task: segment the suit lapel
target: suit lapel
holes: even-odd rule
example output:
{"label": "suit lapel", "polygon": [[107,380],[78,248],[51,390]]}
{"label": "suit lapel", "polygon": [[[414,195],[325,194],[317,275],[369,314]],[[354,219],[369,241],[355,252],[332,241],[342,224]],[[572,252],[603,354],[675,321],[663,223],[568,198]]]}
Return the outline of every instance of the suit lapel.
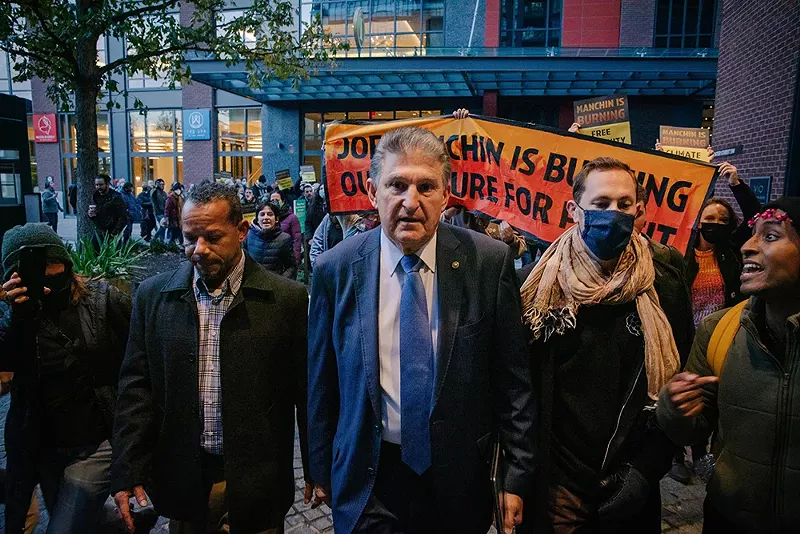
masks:
{"label": "suit lapel", "polygon": [[380,243],[380,230],[371,231],[361,248],[359,257],[351,263],[360,329],[362,358],[371,402],[377,418],[381,417],[380,391],[378,365],[379,352],[378,339],[379,293]]}
{"label": "suit lapel", "polygon": [[452,354],[456,332],[459,322],[462,300],[464,277],[467,268],[466,259],[463,252],[459,250],[460,242],[456,236],[451,232],[446,224],[440,224],[437,239],[437,271],[439,315],[439,347],[437,359],[436,387],[434,397],[434,407],[438,400],[445,380]]}

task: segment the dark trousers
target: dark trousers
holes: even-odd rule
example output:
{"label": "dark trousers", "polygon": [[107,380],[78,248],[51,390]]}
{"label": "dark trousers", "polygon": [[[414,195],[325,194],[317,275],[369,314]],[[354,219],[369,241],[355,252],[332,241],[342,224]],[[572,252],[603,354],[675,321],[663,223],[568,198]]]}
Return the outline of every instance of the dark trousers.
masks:
{"label": "dark trousers", "polygon": [[47,224],[49,224],[57,234],[58,222],[58,212],[54,213],[45,213],[43,214],[46,220]]}
{"label": "dark trousers", "polygon": [[703,534],[744,534],[746,531],[740,528],[736,524],[725,517],[709,502],[708,498],[706,498],[703,505],[704,515]]}
{"label": "dark trousers", "polygon": [[[646,503],[628,518],[614,521],[600,519],[598,513],[599,503],[585,500],[564,487],[559,485],[550,488],[543,507],[533,503],[525,508],[527,514],[523,526],[517,528],[517,532],[524,533],[583,534],[643,533],[659,534],[661,530],[661,507],[660,488],[657,486],[650,491]],[[530,524],[531,519],[534,523]]]}
{"label": "dark trousers", "polygon": [[419,476],[401,460],[400,446],[386,442],[382,442],[377,476],[373,491],[354,529],[353,533],[386,534],[407,534],[430,533],[446,531],[446,524],[441,526],[436,507],[436,498],[433,486],[433,478],[430,470]]}
{"label": "dark trousers", "polygon": [[[222,456],[213,455],[203,452],[201,456],[201,466],[204,489],[208,494],[208,505],[205,517],[192,521],[182,521],[170,520],[169,527],[170,534],[213,534],[231,532],[228,517],[228,508],[223,458]],[[259,534],[284,534],[284,524],[272,529],[266,530]]]}

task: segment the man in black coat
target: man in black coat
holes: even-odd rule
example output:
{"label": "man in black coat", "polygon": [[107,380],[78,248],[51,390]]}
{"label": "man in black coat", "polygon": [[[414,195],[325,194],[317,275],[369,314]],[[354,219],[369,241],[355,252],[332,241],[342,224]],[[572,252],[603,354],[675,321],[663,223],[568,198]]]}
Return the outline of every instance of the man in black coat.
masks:
{"label": "man in black coat", "polygon": [[96,230],[96,237],[102,240],[103,236],[113,237],[121,233],[127,224],[128,218],[128,209],[120,193],[114,190],[110,184],[111,180],[108,175],[98,175],[95,180],[95,192],[93,196],[93,204],[89,206],[88,216],[93,219]]}
{"label": "man in black coat", "polygon": [[296,408],[304,469],[306,465],[306,332],[308,297],[303,286],[266,271],[239,248],[248,230],[235,189],[216,183],[203,183],[192,190],[184,208],[182,224],[186,253],[191,262],[143,282],[136,294],[129,341],[120,376],[119,393],[114,429],[114,460],[112,470],[112,493],[128,526],[133,527],[129,504],[131,493],[141,505],[147,491],[159,513],[172,519],[179,533],[203,533],[227,512],[232,533],[282,532],[284,516],[294,500],[293,458]]}

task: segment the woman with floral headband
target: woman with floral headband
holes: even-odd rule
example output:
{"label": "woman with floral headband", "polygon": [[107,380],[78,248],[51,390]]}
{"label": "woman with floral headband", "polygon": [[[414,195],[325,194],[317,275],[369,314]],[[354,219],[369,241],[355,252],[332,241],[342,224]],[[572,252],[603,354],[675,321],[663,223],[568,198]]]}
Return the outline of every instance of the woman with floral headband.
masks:
{"label": "woman with floral headband", "polygon": [[750,219],[751,237],[742,248],[741,292],[751,298],[739,306],[711,314],[700,323],[685,372],[678,374],[661,389],[657,411],[659,425],[674,442],[687,444],[706,439],[710,430],[720,427],[714,449],[720,453],[707,490],[704,533],[775,532],[800,532],[800,509],[796,502],[800,487],[800,362],[800,198],[784,198],[766,205],[765,210]]}

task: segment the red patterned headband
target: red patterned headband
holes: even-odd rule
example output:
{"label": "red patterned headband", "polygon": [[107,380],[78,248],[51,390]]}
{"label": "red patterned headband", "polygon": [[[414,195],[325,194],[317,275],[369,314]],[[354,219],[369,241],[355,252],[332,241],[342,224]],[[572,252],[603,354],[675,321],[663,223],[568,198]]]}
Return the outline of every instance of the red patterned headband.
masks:
{"label": "red patterned headband", "polygon": [[785,211],[784,213],[778,214],[776,209],[772,208],[766,210],[761,213],[754,215],[748,222],[748,226],[752,228],[758,220],[773,220],[779,222],[788,221],[790,225],[794,223]]}

